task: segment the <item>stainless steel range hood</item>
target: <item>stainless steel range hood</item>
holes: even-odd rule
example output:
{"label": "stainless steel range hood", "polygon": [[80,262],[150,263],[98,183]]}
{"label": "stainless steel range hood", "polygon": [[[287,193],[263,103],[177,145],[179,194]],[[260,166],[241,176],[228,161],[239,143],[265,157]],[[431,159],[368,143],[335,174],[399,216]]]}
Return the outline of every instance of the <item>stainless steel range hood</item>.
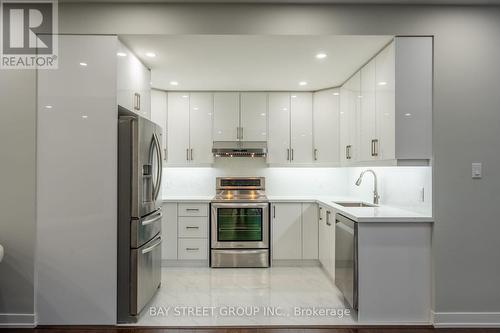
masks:
{"label": "stainless steel range hood", "polygon": [[266,157],[267,153],[267,141],[214,141],[212,151],[215,157]]}

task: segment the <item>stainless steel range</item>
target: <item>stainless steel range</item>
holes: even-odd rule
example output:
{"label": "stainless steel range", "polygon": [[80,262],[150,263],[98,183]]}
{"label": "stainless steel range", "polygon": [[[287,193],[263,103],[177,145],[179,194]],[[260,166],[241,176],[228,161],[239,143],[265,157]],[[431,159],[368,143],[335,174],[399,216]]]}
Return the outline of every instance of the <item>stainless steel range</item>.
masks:
{"label": "stainless steel range", "polygon": [[270,232],[269,217],[269,202],[265,194],[265,177],[242,178],[238,177],[218,177],[216,187],[217,193],[211,204],[211,267],[269,267],[270,258],[269,247]]}

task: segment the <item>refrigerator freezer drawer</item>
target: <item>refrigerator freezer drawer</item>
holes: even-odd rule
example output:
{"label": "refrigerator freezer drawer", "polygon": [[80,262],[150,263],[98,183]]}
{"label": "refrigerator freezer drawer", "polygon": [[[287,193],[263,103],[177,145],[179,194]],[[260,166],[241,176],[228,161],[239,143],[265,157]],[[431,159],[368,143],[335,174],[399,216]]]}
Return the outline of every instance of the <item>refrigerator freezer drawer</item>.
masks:
{"label": "refrigerator freezer drawer", "polygon": [[159,235],[152,240],[139,248],[131,250],[131,275],[130,296],[131,294],[130,311],[131,315],[138,315],[144,307],[154,295],[159,287],[161,282],[161,236]]}
{"label": "refrigerator freezer drawer", "polygon": [[142,246],[161,232],[162,214],[161,209],[159,209],[152,214],[138,220],[132,220],[131,227],[131,248],[137,248]]}

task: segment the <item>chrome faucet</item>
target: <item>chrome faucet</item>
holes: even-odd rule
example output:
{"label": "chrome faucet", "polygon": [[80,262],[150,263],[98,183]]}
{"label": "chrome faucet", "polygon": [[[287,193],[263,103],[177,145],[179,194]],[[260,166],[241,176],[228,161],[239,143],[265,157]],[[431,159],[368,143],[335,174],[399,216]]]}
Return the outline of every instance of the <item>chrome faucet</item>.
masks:
{"label": "chrome faucet", "polygon": [[373,202],[373,203],[377,205],[379,204],[380,195],[378,194],[377,181],[377,177],[375,173],[372,169],[367,169],[362,172],[359,177],[355,183],[356,186],[360,186],[361,183],[364,175],[367,172],[373,174],[374,180]]}

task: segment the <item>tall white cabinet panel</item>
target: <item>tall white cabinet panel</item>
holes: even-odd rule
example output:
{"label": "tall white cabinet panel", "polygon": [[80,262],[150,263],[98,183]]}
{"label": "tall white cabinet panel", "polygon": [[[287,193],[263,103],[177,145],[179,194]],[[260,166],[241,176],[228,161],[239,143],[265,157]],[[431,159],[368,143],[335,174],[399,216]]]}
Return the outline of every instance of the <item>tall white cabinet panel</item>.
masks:
{"label": "tall white cabinet panel", "polygon": [[326,221],[326,213],[327,209],[323,206],[319,206],[318,227],[318,258],[322,266],[326,268],[329,263],[328,246],[329,246],[328,241],[328,237]]}
{"label": "tall white cabinet panel", "polygon": [[312,93],[306,92],[302,93],[293,93],[290,100],[291,118],[290,125],[291,133],[291,152],[290,159],[293,164],[311,164],[313,161],[313,136],[312,97]]}
{"label": "tall white cabinet panel", "polygon": [[289,163],[290,159],[290,93],[269,93],[268,100],[268,110],[269,116],[268,151],[267,162],[270,164],[284,164]]}
{"label": "tall white cabinet panel", "polygon": [[150,117],[150,104],[151,102],[150,91],[151,71],[123,44],[118,41],[118,48],[116,53],[117,61],[116,65],[117,71],[117,103],[131,111],[149,119]]}
{"label": "tall white cabinet panel", "polygon": [[162,135],[161,139],[162,151],[163,159],[167,159],[166,152],[167,154],[167,139],[168,135],[167,130],[167,93],[163,91],[157,90],[151,90],[151,120],[157,124],[162,128]]}
{"label": "tall white cabinet panel", "polygon": [[213,139],[215,141],[237,141],[239,136],[239,131],[238,129],[240,125],[239,121],[240,113],[240,94],[237,92],[218,92],[214,94],[214,100]]}
{"label": "tall white cabinet panel", "polygon": [[302,259],[312,260],[314,259],[318,259],[318,208],[317,204],[313,203],[302,203]]}
{"label": "tall white cabinet panel", "polygon": [[385,160],[395,159],[395,59],[394,44],[393,42],[377,55],[375,59],[376,71],[376,117],[378,145],[374,148],[378,148],[379,158]]}
{"label": "tall white cabinet panel", "polygon": [[[35,311],[38,325],[115,325],[116,321],[117,203],[117,81],[117,40],[116,36],[83,36],[59,35],[59,65],[57,70],[39,70],[37,74],[38,104],[40,108],[37,113],[37,165],[36,246],[37,262],[35,266],[37,279]],[[83,60],[89,65],[84,67],[77,64]],[[45,108],[49,104],[52,108]]]}
{"label": "tall white cabinet panel", "polygon": [[272,229],[271,233],[272,237],[272,256],[274,260],[298,260],[302,259],[302,234],[301,226],[302,204],[300,203],[274,203],[272,206]]}
{"label": "tall white cabinet panel", "polygon": [[184,165],[188,163],[190,154],[189,131],[189,94],[182,92],[170,92],[168,95],[168,106],[167,123],[168,141],[167,164],[174,165]]}
{"label": "tall white cabinet panel", "polygon": [[372,60],[361,69],[361,96],[360,94],[361,107],[359,115],[359,154],[358,159],[361,161],[369,161],[377,158],[375,149],[375,145],[377,144],[376,117],[375,98],[375,62]]}
{"label": "tall white cabinet panel", "polygon": [[190,107],[189,118],[190,148],[189,155],[191,163],[200,164],[209,164],[213,163],[212,144],[212,131],[213,109],[213,93],[190,93]]}
{"label": "tall white cabinet panel", "polygon": [[340,144],[339,121],[340,96],[339,89],[330,89],[314,93],[313,98],[313,120],[314,148],[313,155],[315,163],[319,164],[334,165],[339,163],[339,148]]}
{"label": "tall white cabinet panel", "polygon": [[241,115],[240,124],[241,130],[240,135],[240,139],[246,141],[267,141],[267,93],[259,92],[246,92],[241,94]]}

